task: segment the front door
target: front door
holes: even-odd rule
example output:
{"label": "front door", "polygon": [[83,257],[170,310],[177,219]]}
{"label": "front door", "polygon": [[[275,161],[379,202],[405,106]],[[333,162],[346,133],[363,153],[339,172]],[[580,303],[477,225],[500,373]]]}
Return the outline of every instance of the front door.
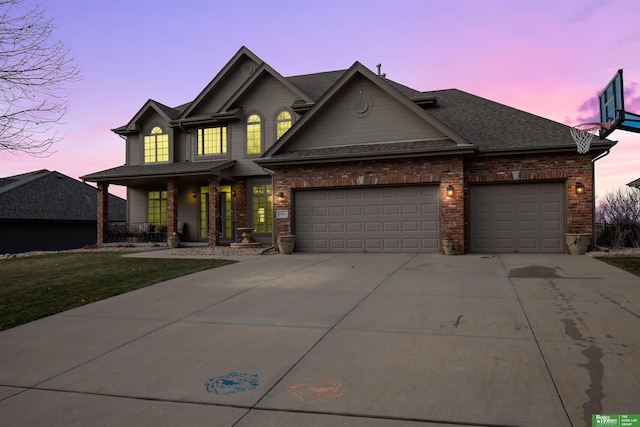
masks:
{"label": "front door", "polygon": [[[228,244],[234,241],[235,235],[235,225],[233,213],[232,196],[231,185],[218,186],[219,196],[218,200],[219,212],[216,225],[219,232],[219,244]],[[208,235],[209,225],[208,221],[209,215],[209,190],[208,186],[201,187],[200,208],[200,240],[208,240]]]}

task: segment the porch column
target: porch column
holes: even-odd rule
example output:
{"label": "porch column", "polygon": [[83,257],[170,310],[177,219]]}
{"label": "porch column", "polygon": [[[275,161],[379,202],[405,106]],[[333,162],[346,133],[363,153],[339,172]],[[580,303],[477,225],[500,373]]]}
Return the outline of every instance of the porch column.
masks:
{"label": "porch column", "polygon": [[220,200],[218,188],[219,186],[220,176],[211,176],[209,179],[208,220],[208,228],[209,246],[213,247],[218,246],[219,242],[218,218],[220,211],[219,204]]}
{"label": "porch column", "polygon": [[107,183],[98,182],[97,187],[98,191],[97,196],[97,246],[101,247],[105,242],[107,233],[108,221],[108,190],[109,184]]}
{"label": "porch column", "polygon": [[247,216],[247,202],[249,197],[248,190],[247,182],[246,178],[244,179],[238,179],[235,184],[234,188],[235,198],[235,216],[236,228],[240,228],[252,226],[248,223]]}
{"label": "porch column", "polygon": [[178,206],[177,202],[178,194],[178,190],[177,183],[175,179],[171,179],[167,181],[167,229],[168,235],[172,235],[172,233],[176,233],[178,230],[177,222],[178,214]]}

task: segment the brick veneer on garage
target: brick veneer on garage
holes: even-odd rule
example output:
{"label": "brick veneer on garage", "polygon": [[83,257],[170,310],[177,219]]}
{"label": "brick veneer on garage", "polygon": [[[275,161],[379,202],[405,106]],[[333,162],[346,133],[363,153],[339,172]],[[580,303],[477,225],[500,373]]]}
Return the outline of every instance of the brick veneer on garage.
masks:
{"label": "brick veneer on garage", "polygon": [[[468,242],[469,212],[468,202],[469,184],[480,183],[550,181],[565,181],[567,187],[566,216],[581,232],[592,233],[593,184],[592,179],[593,165],[589,156],[578,158],[560,154],[542,157],[518,156],[499,156],[466,158],[458,156],[418,158],[410,160],[366,161],[274,167],[274,194],[284,193],[284,198],[274,197],[274,210],[289,210],[289,218],[276,218],[274,226],[275,236],[291,233],[294,219],[291,202],[294,189],[417,184],[440,184],[440,236],[450,236],[458,241],[458,252],[465,253]],[[575,182],[584,184],[585,192],[581,195],[575,195]],[[454,186],[454,197],[447,197],[446,191],[449,185]]]}
{"label": "brick veneer on garage", "polygon": [[[587,155],[577,158],[573,156],[560,154],[544,156],[502,156],[469,158],[465,163],[466,176],[465,180],[467,185],[477,183],[518,182],[564,181],[566,194],[566,221],[574,226],[577,231],[592,234],[593,230],[593,219],[592,215],[594,199],[593,186],[593,167],[592,158]],[[576,194],[575,188],[576,181],[584,184],[584,194]],[[468,203],[466,216],[468,220]]]}
{"label": "brick veneer on garage", "polygon": [[[290,214],[288,219],[276,218],[274,228],[275,235],[290,234],[292,230],[290,222],[295,220],[291,207],[292,189],[390,185],[427,184],[439,184],[441,199],[441,235],[450,235],[461,242],[464,237],[464,210],[462,192],[463,185],[462,156],[449,156],[447,157],[432,157],[425,159],[390,161],[344,162],[340,163],[274,167],[274,194],[285,193],[284,199],[275,198],[275,210],[288,210]],[[447,198],[446,189],[450,184],[456,188],[457,194],[451,198]]]}

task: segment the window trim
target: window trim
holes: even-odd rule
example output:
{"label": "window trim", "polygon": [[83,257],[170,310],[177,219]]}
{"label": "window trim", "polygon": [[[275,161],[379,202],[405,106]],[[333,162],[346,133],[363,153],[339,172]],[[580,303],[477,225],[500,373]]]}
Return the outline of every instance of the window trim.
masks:
{"label": "window trim", "polygon": [[[262,115],[256,112],[253,112],[247,115],[247,117],[244,121],[244,127],[245,131],[244,140],[244,156],[247,158],[256,158],[261,156],[264,151],[265,144],[264,143],[264,119]],[[249,153],[248,149],[249,137],[249,119],[253,117],[254,116],[259,117],[259,126],[260,136],[259,134],[260,142],[260,149],[258,153]]]}
{"label": "window trim", "polygon": [[[221,125],[204,126],[196,128],[195,143],[195,154],[196,158],[200,159],[210,157],[227,157],[229,154],[229,126],[225,124]],[[200,144],[201,146],[200,137],[201,133],[208,129],[219,129],[221,133],[224,129],[224,139],[220,136],[220,147],[219,145],[220,153],[205,153],[203,145],[203,153],[200,155]],[[222,150],[224,144],[224,152]]]}
{"label": "window trim", "polygon": [[[294,114],[289,108],[283,108],[278,110],[275,114],[274,118],[275,128],[275,141],[277,141],[293,126],[294,122]],[[279,124],[286,121],[278,119],[281,113],[289,113],[289,126],[285,132],[284,131],[282,135],[278,136],[279,128]]]}
{"label": "window trim", "polygon": [[[145,164],[170,163],[171,159],[171,149],[170,136],[160,124],[155,124],[148,133],[143,133],[142,144],[142,163]],[[166,141],[167,147],[167,160],[158,160],[158,136],[166,136],[167,142]],[[153,140],[155,157],[156,160],[152,161],[147,161],[147,137],[154,137],[154,142]],[[155,129],[160,129],[160,133],[154,133]]]}

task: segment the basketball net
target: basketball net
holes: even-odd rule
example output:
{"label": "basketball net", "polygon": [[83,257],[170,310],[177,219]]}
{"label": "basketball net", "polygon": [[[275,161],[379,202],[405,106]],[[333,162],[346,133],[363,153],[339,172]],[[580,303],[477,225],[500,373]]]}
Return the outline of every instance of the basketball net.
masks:
{"label": "basketball net", "polygon": [[609,123],[590,122],[590,123],[579,124],[575,126],[570,129],[571,135],[577,146],[578,153],[583,154],[589,151],[591,141],[593,137],[598,132],[600,128],[608,129]]}

